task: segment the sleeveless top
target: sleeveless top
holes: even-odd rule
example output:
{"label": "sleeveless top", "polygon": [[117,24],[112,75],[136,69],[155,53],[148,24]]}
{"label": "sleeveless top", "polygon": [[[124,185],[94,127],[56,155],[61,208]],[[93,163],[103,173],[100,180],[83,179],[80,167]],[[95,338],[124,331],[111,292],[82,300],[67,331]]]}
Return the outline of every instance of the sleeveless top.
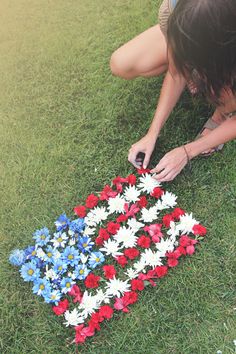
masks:
{"label": "sleeveless top", "polygon": [[159,16],[158,14],[160,27],[164,35],[167,36],[167,32],[168,20],[169,16],[173,10],[176,5],[178,1],[179,0],[164,0],[161,5],[159,11]]}

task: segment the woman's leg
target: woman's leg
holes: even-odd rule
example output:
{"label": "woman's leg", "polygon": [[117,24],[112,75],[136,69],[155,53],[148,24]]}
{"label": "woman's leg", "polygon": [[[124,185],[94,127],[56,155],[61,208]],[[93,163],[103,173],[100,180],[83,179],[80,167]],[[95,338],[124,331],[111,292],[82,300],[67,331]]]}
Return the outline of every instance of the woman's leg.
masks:
{"label": "woman's leg", "polygon": [[145,77],[157,76],[166,71],[168,66],[167,59],[167,47],[166,40],[161,30],[159,25],[155,25],[137,36],[116,50],[111,56],[110,65],[112,73],[117,76],[127,79],[132,79],[140,76]]}

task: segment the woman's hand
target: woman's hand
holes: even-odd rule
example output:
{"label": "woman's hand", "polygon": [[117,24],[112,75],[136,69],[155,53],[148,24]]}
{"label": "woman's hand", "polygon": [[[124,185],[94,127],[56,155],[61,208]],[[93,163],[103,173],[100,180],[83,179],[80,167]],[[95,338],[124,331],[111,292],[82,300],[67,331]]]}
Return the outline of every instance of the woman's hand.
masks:
{"label": "woman's hand", "polygon": [[[128,156],[128,160],[134,167],[139,168],[143,166],[145,168],[148,166],[150,159],[152,153],[154,149],[156,141],[156,137],[155,136],[148,133],[144,136],[144,137],[134,144],[130,148]],[[141,153],[145,154],[144,160],[142,162],[142,158],[138,156]]]}
{"label": "woman's hand", "polygon": [[155,168],[150,171],[153,173],[157,173],[157,176],[152,176],[160,182],[164,182],[171,181],[178,175],[188,162],[189,158],[185,149],[182,145],[181,147],[176,148],[167,153],[160,161]]}

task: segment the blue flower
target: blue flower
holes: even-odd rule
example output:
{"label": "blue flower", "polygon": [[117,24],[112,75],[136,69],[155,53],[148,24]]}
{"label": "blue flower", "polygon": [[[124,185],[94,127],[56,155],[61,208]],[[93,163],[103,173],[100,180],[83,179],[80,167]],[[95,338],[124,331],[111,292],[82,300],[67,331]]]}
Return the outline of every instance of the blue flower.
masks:
{"label": "blue flower", "polygon": [[97,266],[105,261],[104,255],[100,252],[95,252],[91,253],[91,254],[89,258],[89,266],[93,268],[97,267]]}
{"label": "blue flower", "polygon": [[51,291],[51,287],[50,283],[47,279],[43,278],[39,278],[34,281],[33,292],[33,293],[38,295],[42,295],[46,294],[46,293]]}
{"label": "blue flower", "polygon": [[83,236],[85,237],[79,237],[78,243],[78,247],[83,253],[86,252],[91,252],[89,251],[93,248],[94,242],[91,241],[91,237],[90,239],[88,236]]}
{"label": "blue flower", "polygon": [[26,258],[25,252],[22,250],[16,249],[12,251],[9,257],[9,261],[12,265],[20,267],[18,266],[20,266],[25,262]]}
{"label": "blue flower", "polygon": [[80,259],[79,252],[80,251],[76,250],[73,246],[67,246],[64,251],[62,255],[63,260],[68,264],[72,266],[73,266],[78,263],[79,259]]}
{"label": "blue flower", "polygon": [[37,240],[36,241],[36,244],[40,246],[43,246],[47,244],[50,239],[49,231],[48,228],[45,227],[39,230],[35,230],[37,231],[33,234],[33,239]]}
{"label": "blue flower", "polygon": [[37,255],[36,249],[35,246],[29,246],[24,250],[26,257],[27,261],[29,258],[29,260],[34,259]]}
{"label": "blue flower", "polygon": [[63,230],[67,228],[70,222],[71,221],[67,218],[66,214],[61,214],[63,215],[60,215],[58,219],[57,219],[55,223],[57,230],[58,231],[59,231]]}
{"label": "blue flower", "polygon": [[61,292],[65,294],[70,291],[72,287],[75,283],[76,282],[71,279],[72,278],[67,277],[65,278],[63,278],[61,282]]}
{"label": "blue flower", "polygon": [[61,292],[58,290],[52,290],[48,291],[43,294],[42,294],[46,303],[55,303],[57,306],[57,304],[60,300],[62,296]]}
{"label": "blue flower", "polygon": [[53,263],[55,255],[57,254],[55,254],[55,250],[52,246],[48,246],[45,252],[44,259],[45,262],[48,263]]}
{"label": "blue flower", "polygon": [[84,218],[80,218],[73,220],[69,225],[69,229],[68,233],[73,237],[77,238],[84,229],[85,227]]}
{"label": "blue flower", "polygon": [[53,270],[54,270],[56,274],[62,274],[66,271],[68,266],[67,265],[66,263],[65,263],[60,259],[56,260],[54,263]]}
{"label": "blue flower", "polygon": [[85,264],[80,264],[82,265],[78,265],[75,270],[74,274],[75,274],[76,279],[83,280],[85,279],[90,272],[91,270],[87,268]]}
{"label": "blue flower", "polygon": [[40,275],[40,271],[37,267],[36,263],[33,261],[26,263],[21,267],[20,271],[22,278],[26,281],[33,281],[39,277]]}

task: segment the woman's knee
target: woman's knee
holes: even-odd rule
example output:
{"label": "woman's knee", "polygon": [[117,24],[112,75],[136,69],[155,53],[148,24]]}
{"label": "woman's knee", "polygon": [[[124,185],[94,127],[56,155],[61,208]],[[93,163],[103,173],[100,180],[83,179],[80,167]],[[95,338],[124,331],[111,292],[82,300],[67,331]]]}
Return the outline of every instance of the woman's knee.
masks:
{"label": "woman's knee", "polygon": [[132,72],[132,67],[133,66],[129,65],[127,58],[126,59],[123,52],[124,51],[119,48],[114,52],[113,53],[110,59],[110,68],[113,75],[118,76],[125,79],[130,79],[134,78],[134,74]]}

